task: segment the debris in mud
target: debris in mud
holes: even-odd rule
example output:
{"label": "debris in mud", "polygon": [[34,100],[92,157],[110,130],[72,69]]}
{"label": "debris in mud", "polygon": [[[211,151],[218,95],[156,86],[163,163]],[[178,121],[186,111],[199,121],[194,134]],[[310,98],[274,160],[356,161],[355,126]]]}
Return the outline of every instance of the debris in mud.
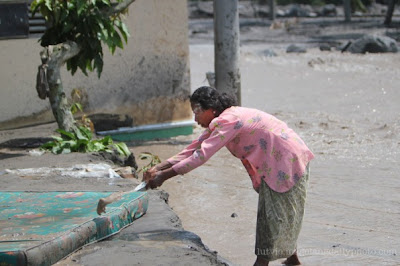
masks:
{"label": "debris in mud", "polygon": [[123,127],[132,127],[133,125],[133,118],[128,115],[110,114],[103,113],[99,113],[97,114],[89,115],[90,120],[93,122],[96,132],[101,131],[114,130]]}
{"label": "debris in mud", "polygon": [[113,170],[123,178],[138,178],[138,176],[136,172],[136,170],[129,166],[125,167],[121,167]]}
{"label": "debris in mud", "polygon": [[306,53],[307,51],[305,47],[304,47],[300,45],[292,44],[288,46],[286,50],[287,53]]}
{"label": "debris in mud", "polygon": [[46,152],[43,150],[34,149],[29,151],[29,155],[34,156],[40,156],[44,154]]}
{"label": "debris in mud", "polygon": [[132,152],[128,157],[121,156],[113,147],[113,151],[112,153],[106,152],[100,152],[93,155],[99,156],[106,160],[110,161],[117,165],[122,166],[130,166],[135,169],[139,168],[136,162],[135,157]]}
{"label": "debris in mud", "polygon": [[386,36],[371,35],[367,35],[363,37],[356,40],[347,47],[346,51],[353,53],[359,54],[372,53],[397,53],[399,49],[396,40]]}
{"label": "debris in mud", "polygon": [[48,142],[53,140],[52,138],[36,137],[38,138],[32,137],[34,138],[23,138],[13,139],[0,143],[0,148],[12,148],[19,149],[38,148]]}
{"label": "debris in mud", "polygon": [[16,169],[5,169],[6,173],[14,174],[23,177],[27,176],[31,177],[35,176],[42,177],[48,176],[57,175],[65,177],[80,178],[111,178],[109,179],[121,178],[121,176],[114,171],[110,165],[102,163],[97,164],[78,164],[71,167],[66,168],[48,167],[32,168]]}
{"label": "debris in mud", "polygon": [[316,65],[323,64],[326,62],[322,59],[318,57],[319,58],[313,59],[312,59],[308,62],[308,66],[313,67]]}

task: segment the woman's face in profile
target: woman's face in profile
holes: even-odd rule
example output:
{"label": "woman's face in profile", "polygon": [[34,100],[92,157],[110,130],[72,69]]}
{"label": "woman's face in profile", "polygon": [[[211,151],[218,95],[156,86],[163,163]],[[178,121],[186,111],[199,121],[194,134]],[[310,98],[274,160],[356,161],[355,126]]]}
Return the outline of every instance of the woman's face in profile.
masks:
{"label": "woman's face in profile", "polygon": [[215,118],[214,111],[214,110],[210,108],[211,109],[204,110],[199,103],[191,103],[191,107],[193,112],[195,116],[195,120],[198,124],[204,128],[208,128],[209,125],[211,121]]}

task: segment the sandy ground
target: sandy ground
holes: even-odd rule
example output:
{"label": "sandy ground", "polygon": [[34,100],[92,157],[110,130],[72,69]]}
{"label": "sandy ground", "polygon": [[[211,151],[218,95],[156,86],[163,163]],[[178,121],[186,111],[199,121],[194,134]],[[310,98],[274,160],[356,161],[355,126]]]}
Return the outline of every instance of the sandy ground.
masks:
{"label": "sandy ground", "polygon": [[[300,258],[304,265],[400,265],[400,183],[399,179],[400,143],[400,54],[377,54],[355,55],[337,51],[321,52],[313,36],[334,36],[335,43],[347,42],[351,36],[364,33],[398,34],[398,29],[387,29],[379,27],[357,27],[356,23],[351,26],[332,23],[313,34],[305,34],[307,27],[316,30],[311,24],[297,25],[295,35],[285,29],[269,30],[267,26],[242,28],[241,64],[242,88],[242,105],[257,108],[275,115],[286,122],[301,135],[317,157],[311,164],[311,176],[305,217],[298,245]],[[179,217],[184,229],[200,236],[204,244],[235,265],[252,265],[255,259],[254,251],[257,196],[243,167],[226,149],[222,150],[201,167],[184,176],[179,176],[166,182],[162,189],[169,193],[169,205]],[[110,185],[107,179],[94,181],[82,180],[74,184],[64,179],[56,179],[52,182],[40,179],[15,177],[3,173],[4,169],[29,167],[70,165],[78,161],[95,162],[101,161],[98,157],[78,156],[59,157],[45,154],[40,157],[29,156],[27,149],[10,150],[3,148],[0,152],[1,190],[14,190],[57,189],[68,185],[69,190],[84,186],[89,190],[127,190],[134,184],[128,180],[120,180]],[[199,34],[191,34],[190,57],[191,62],[192,90],[207,83],[204,72],[213,71],[213,45],[210,30]],[[165,159],[178,152],[202,131],[197,127],[193,135],[174,138],[169,140],[140,143],[131,143],[130,147],[135,154],[145,151],[154,153]],[[44,125],[39,127],[5,131],[0,131],[0,143],[13,138],[49,136],[54,125]],[[309,49],[306,54],[288,54],[284,51],[289,43],[302,43]],[[102,248],[115,250],[111,242],[99,243]],[[80,265],[98,265],[90,260],[80,259]],[[275,50],[276,57],[265,56],[265,50]],[[174,264],[160,259],[157,264]],[[203,21],[201,27],[207,27],[211,22]],[[216,263],[211,261],[198,262],[205,265]],[[195,260],[187,260],[188,264],[197,264]],[[280,265],[278,260],[271,265]],[[150,256],[143,252],[144,257]]]}

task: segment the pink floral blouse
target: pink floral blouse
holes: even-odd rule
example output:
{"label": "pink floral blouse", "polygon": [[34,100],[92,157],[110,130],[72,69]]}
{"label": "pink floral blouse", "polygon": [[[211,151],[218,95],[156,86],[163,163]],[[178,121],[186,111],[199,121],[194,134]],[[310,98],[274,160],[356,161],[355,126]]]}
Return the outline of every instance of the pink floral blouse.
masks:
{"label": "pink floral blouse", "polygon": [[249,174],[254,188],[257,192],[263,178],[270,188],[277,192],[286,192],[292,188],[303,175],[306,167],[310,160],[314,158],[313,154],[299,136],[283,122],[271,115],[261,111],[254,109],[242,107],[232,107],[227,109],[217,117],[212,120],[208,128],[201,135],[182,151],[169,159],[167,161],[173,165],[173,169],[179,174],[184,174],[198,167],[204,163],[214,154],[224,146],[236,157],[240,159]]}

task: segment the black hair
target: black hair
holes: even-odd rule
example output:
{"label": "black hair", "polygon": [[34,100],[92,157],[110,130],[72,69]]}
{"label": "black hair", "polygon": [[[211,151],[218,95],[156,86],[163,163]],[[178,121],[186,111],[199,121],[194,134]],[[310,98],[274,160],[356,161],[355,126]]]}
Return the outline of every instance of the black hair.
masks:
{"label": "black hair", "polygon": [[210,109],[210,108],[216,111],[216,116],[218,116],[226,109],[232,106],[236,106],[237,102],[236,97],[227,93],[219,93],[215,88],[204,86],[196,89],[190,98],[190,103],[196,103],[200,104],[201,108],[205,110]]}

